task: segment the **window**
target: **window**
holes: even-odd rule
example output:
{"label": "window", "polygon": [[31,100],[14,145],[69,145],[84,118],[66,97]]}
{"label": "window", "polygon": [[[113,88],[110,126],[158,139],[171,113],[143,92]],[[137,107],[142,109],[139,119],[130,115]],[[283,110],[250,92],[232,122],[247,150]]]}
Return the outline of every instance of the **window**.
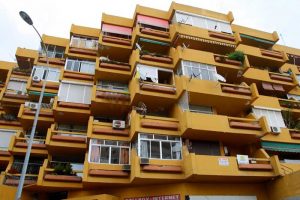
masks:
{"label": "window", "polygon": [[124,141],[103,140],[97,139],[91,139],[90,141],[89,158],[89,162],[104,164],[129,164],[130,162],[130,142]]}
{"label": "window", "polygon": [[208,106],[193,105],[189,104],[189,111],[192,112],[200,113],[209,114],[213,114],[213,110],[212,107]]}
{"label": "window", "polygon": [[140,79],[142,79],[144,81],[157,83],[166,84],[173,84],[173,74],[172,70],[165,69],[149,66],[138,64],[137,69],[138,74],[139,72]]}
{"label": "window", "polygon": [[300,95],[291,94],[287,94],[287,98],[290,99],[294,99],[298,101],[300,101]]}
{"label": "window", "polygon": [[96,39],[80,37],[76,36],[72,36],[71,41],[71,47],[83,48],[94,49],[96,50],[98,47],[98,40]]}
{"label": "window", "polygon": [[91,102],[91,94],[92,86],[90,85],[81,85],[83,84],[74,83],[62,82],[60,85],[58,96],[58,100],[60,101],[77,103],[90,104]]}
{"label": "window", "polygon": [[15,93],[22,92],[20,93],[25,94],[26,90],[26,86],[27,82],[26,80],[18,79],[10,79],[9,83],[8,81],[7,90],[9,92]]}
{"label": "window", "polygon": [[57,129],[57,130],[71,132],[86,132],[87,130],[87,126],[79,125],[63,124],[58,124]]}
{"label": "window", "polygon": [[170,159],[177,160],[182,158],[182,152],[181,154],[182,144],[181,139],[180,137],[172,136],[168,136],[152,134],[144,134],[140,133],[138,136],[138,155],[142,158],[166,159]]}
{"label": "window", "polygon": [[[51,58],[64,58],[65,47],[58,46],[54,45],[46,44],[47,54],[48,57]],[[40,52],[42,52],[43,55],[45,55],[44,48],[43,50],[42,46]]]}
{"label": "window", "polygon": [[102,24],[102,31],[105,36],[119,37],[121,38],[130,39],[131,37],[132,32],[132,28],[120,26],[113,25],[107,24]]}
{"label": "window", "polygon": [[181,63],[181,65],[178,70],[178,75],[184,75],[189,77],[196,78],[203,80],[210,80],[215,81],[217,80],[216,75],[217,74],[216,67],[211,65],[189,61],[184,61],[184,59]]}
{"label": "window", "polygon": [[219,142],[207,141],[190,141],[189,144],[189,152],[196,153],[194,154],[201,155],[221,155],[220,151],[220,147]]}
{"label": "window", "polygon": [[274,110],[262,108],[252,108],[253,112],[257,118],[259,118],[263,116],[265,116],[270,127],[271,126],[277,127],[281,127],[285,128],[286,127],[284,121],[283,117],[282,116],[281,111],[277,110]]}
{"label": "window", "polygon": [[190,25],[214,31],[227,33],[232,34],[232,31],[231,26],[229,22],[222,21],[220,20],[214,19],[207,17],[198,15],[186,13],[182,11],[176,11],[173,17],[172,22],[173,23],[181,23]]}
{"label": "window", "polygon": [[112,81],[108,81],[104,80],[100,81],[99,79],[97,86],[97,88],[110,90],[123,91],[128,91],[128,84],[121,83]]}
{"label": "window", "polygon": [[169,28],[169,24],[168,20],[166,20],[158,18],[147,16],[141,15],[137,15],[137,18],[136,23],[141,25],[141,27],[145,28],[149,28],[163,31],[167,31]]}
{"label": "window", "polygon": [[33,70],[32,71],[32,77],[37,76],[42,80],[53,81],[53,82],[57,82],[59,81],[60,73],[60,69],[44,67],[42,66],[34,66]]}
{"label": "window", "polygon": [[68,70],[78,72],[86,73],[90,74],[94,74],[95,72],[95,62],[88,61],[84,61],[78,60],[67,59],[65,69]]}
{"label": "window", "polygon": [[15,135],[16,131],[12,130],[10,130],[0,129],[0,138],[1,136],[0,145],[0,150],[2,150],[7,151],[9,146],[11,137],[14,135]]}

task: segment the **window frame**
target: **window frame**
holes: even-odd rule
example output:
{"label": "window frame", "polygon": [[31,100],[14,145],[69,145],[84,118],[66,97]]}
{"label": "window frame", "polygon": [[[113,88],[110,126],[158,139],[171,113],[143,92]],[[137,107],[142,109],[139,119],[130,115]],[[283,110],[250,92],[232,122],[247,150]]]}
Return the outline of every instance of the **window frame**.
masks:
{"label": "window frame", "polygon": [[[14,94],[19,92],[20,91],[23,93],[21,94],[25,94],[27,90],[26,88],[27,84],[27,80],[26,80],[11,78],[8,82],[6,89],[6,92],[12,93]],[[11,89],[10,90],[9,85],[11,81],[13,82],[17,82],[22,84],[20,85],[21,87],[17,89]]]}
{"label": "window frame", "polygon": [[[85,37],[74,35],[72,35],[70,42],[70,46],[72,47],[79,48],[83,48],[95,50],[98,49],[98,39],[89,37]],[[93,47],[89,47],[88,43],[90,43],[96,45]],[[74,45],[74,40],[78,40],[77,43],[77,45]],[[81,46],[82,42],[85,45],[83,45],[84,47]]]}
{"label": "window frame", "polygon": [[[94,76],[95,72],[95,65],[96,63],[92,61],[80,60],[71,59],[67,58],[66,60],[64,69],[68,71],[78,72],[80,73],[93,74]],[[82,65],[83,63],[87,63],[91,65],[93,65],[93,71],[92,73],[86,72],[82,72]],[[75,66],[76,61],[77,62],[79,63],[78,71],[73,69],[76,67]],[[67,69],[68,65],[69,62],[73,63],[71,65],[71,69]]]}
{"label": "window frame", "polygon": [[[57,101],[61,101],[73,103],[78,103],[90,105],[91,104],[91,100],[90,98],[88,103],[86,103],[84,102],[86,94],[86,92],[85,92],[87,87],[90,87],[90,91],[92,94],[92,89],[93,85],[91,84],[80,83],[76,82],[72,82],[62,81],[59,88],[58,94],[58,98],[59,100]],[[83,98],[83,102],[81,102],[69,101],[70,85],[75,85],[84,86],[83,96],[82,96]],[[61,90],[63,90],[61,88],[63,84],[68,84],[68,88],[66,94],[66,98],[65,100],[61,100],[60,98],[61,94]],[[83,93],[79,94],[80,95],[83,95],[81,94]],[[90,97],[92,95],[91,93]]]}
{"label": "window frame", "polygon": [[[181,160],[183,159],[182,150],[182,141],[181,137],[177,136],[162,135],[147,133],[138,133],[137,149],[138,155],[141,158],[151,159],[168,160]],[[162,147],[162,143],[164,142],[168,142],[170,143],[171,151],[170,150],[172,159],[171,157],[170,159],[163,158]],[[152,158],[151,155],[151,141],[158,142],[159,142],[159,150],[160,158]],[[148,157],[142,157],[141,154],[141,141],[149,141],[149,148]],[[177,152],[180,152],[180,157],[179,159],[175,158],[173,158],[172,143],[179,143],[180,145],[180,151]],[[141,138],[142,135],[152,136],[152,140],[151,138]],[[157,137],[162,136],[160,137],[165,137],[168,139],[159,139],[155,138],[155,136]],[[168,138],[171,137],[177,138],[180,140],[172,140]]]}
{"label": "window frame", "polygon": [[[217,80],[216,76],[217,74],[217,70],[216,66],[208,64],[198,62],[183,60],[182,59],[179,67],[177,70],[177,74],[186,76],[191,77],[191,76],[188,72],[188,68],[190,68],[190,71],[197,70],[198,70],[198,74],[196,74],[196,76],[193,74],[192,78],[196,78],[202,80],[218,81]],[[206,72],[209,78],[209,79],[204,78],[204,72]]]}
{"label": "window frame", "polygon": [[[89,146],[88,158],[88,162],[90,163],[101,164],[118,165],[130,165],[131,157],[131,143],[127,141],[115,140],[111,140],[101,139],[91,138]],[[92,147],[95,146],[96,146],[100,148],[103,147],[108,147],[109,149],[109,154],[108,163],[101,163],[101,153],[100,151],[99,158],[99,162],[97,162],[91,161],[92,151]],[[111,162],[112,155],[112,148],[119,148],[119,164]],[[128,163],[120,163],[121,159],[121,149],[128,149]],[[121,142],[128,142],[129,144],[129,146],[122,146],[118,144]],[[109,141],[112,142],[117,142],[117,145],[107,144],[105,143]],[[103,141],[103,144],[91,143],[94,141],[98,142],[99,141]]]}
{"label": "window frame", "polygon": [[[254,106],[252,109],[253,114],[258,118],[265,116],[268,124],[271,127],[275,127],[286,128],[285,122],[280,109],[275,109],[262,107]],[[272,116],[269,114],[274,113],[280,114],[281,117],[278,120],[278,118],[275,114],[273,117],[269,117]],[[259,117],[256,113],[255,115],[255,109],[261,113],[262,113]],[[267,114],[262,112],[265,111],[267,112]],[[274,120],[275,118],[275,122]]]}
{"label": "window frame", "polygon": [[[172,77],[171,83],[170,84],[164,84],[166,85],[175,85],[174,74],[173,70],[169,69],[166,69],[153,66],[141,64],[137,64],[136,68],[136,72],[134,73],[139,73],[140,79],[141,79],[146,82],[159,84],[163,84],[165,83],[159,83],[159,71],[162,71],[171,73]],[[154,76],[145,76],[145,78],[142,78],[141,68],[149,69],[153,71],[151,72],[155,72],[152,75],[154,74]],[[150,82],[145,79],[149,78],[153,81],[151,82]]]}
{"label": "window frame", "polygon": [[1,142],[2,141],[4,141],[4,136],[3,132],[7,133],[11,133],[10,137],[9,135],[10,138],[8,142],[7,147],[1,146],[0,147],[0,151],[8,151],[9,145],[10,145],[11,137],[15,135],[16,135],[17,131],[15,130],[4,129],[0,129]]}
{"label": "window frame", "polygon": [[[36,70],[39,69],[43,70],[43,74],[42,77],[40,77],[41,80],[45,80],[51,82],[59,82],[59,81],[61,70],[57,68],[54,68],[42,66],[34,66],[32,70],[31,77],[35,76],[39,76],[40,75],[35,75]],[[58,79],[56,80],[49,80],[48,77],[49,77],[49,73],[50,71],[54,72],[58,74]]]}

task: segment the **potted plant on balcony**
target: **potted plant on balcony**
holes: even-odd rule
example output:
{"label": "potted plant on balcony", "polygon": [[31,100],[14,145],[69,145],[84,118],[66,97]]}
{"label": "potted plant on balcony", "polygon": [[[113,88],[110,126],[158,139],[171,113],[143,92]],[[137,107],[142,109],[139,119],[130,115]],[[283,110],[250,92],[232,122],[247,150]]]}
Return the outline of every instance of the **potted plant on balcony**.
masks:
{"label": "potted plant on balcony", "polygon": [[241,51],[236,51],[231,53],[230,53],[227,55],[228,59],[238,61],[240,61],[242,65],[245,59],[245,56],[243,52]]}
{"label": "potted plant on balcony", "polygon": [[61,175],[76,176],[76,174],[77,173],[73,172],[72,165],[69,163],[59,163],[55,165],[54,170],[54,174],[57,175]]}

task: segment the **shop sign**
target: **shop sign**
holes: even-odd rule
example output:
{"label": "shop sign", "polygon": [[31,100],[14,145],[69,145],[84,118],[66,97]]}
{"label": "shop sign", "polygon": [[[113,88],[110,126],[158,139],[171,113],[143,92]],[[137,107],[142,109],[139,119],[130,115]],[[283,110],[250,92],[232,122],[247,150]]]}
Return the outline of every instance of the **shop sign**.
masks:
{"label": "shop sign", "polygon": [[173,195],[163,195],[157,196],[141,197],[136,197],[128,198],[124,198],[124,200],[180,200],[180,194],[177,194]]}

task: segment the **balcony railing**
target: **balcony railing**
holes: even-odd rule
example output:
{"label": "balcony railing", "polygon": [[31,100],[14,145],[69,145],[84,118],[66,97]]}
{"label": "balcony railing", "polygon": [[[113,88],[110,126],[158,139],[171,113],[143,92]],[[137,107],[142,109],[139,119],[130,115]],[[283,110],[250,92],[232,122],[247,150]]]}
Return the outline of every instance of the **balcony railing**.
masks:
{"label": "balcony railing", "polygon": [[52,126],[51,129],[51,140],[58,142],[63,142],[80,143],[85,143],[87,142],[86,137],[86,132],[70,131],[63,130],[59,130],[57,129],[53,130],[54,126]]}
{"label": "balcony railing", "polygon": [[107,61],[100,61],[99,66],[100,68],[104,68],[117,70],[130,71],[131,67],[129,63],[120,62],[111,60]]}
{"label": "balcony railing", "polygon": [[140,31],[143,35],[144,34],[153,36],[165,38],[169,38],[170,36],[170,35],[169,31],[164,31],[151,28],[147,27],[140,27]]}
{"label": "balcony railing", "polygon": [[294,129],[290,129],[289,132],[292,139],[300,139],[300,130]]}
{"label": "balcony railing", "polygon": [[175,94],[176,92],[176,87],[173,85],[164,84],[154,83],[144,81],[140,81],[139,86],[140,84],[140,89],[148,91],[164,93],[171,94]]}
{"label": "balcony railing", "polygon": [[284,59],[283,52],[277,51],[272,50],[260,49],[261,53],[261,55],[275,58],[280,59]]}
{"label": "balcony railing", "polygon": [[158,62],[169,64],[171,64],[173,61],[173,59],[167,55],[158,54],[156,53],[152,53],[144,51],[141,51],[140,54],[140,59],[149,61]]}
{"label": "balcony railing", "polygon": [[269,72],[270,79],[280,81],[289,82],[293,82],[293,79],[290,75],[286,74],[275,73]]}
{"label": "balcony railing", "polygon": [[128,101],[130,100],[130,96],[129,92],[123,91],[106,90],[106,89],[97,88],[96,91],[96,98],[101,98],[109,100],[124,101]]}
{"label": "balcony railing", "polygon": [[91,137],[91,134],[93,134],[95,139],[95,135],[105,135],[122,136],[128,136],[129,134],[129,130],[128,128],[122,129],[114,129],[112,125],[112,123],[100,122],[98,120],[94,120],[94,118],[92,117],[90,117],[89,122],[89,126],[92,126],[91,131],[92,132],[88,132],[89,137]]}
{"label": "balcony railing", "polygon": [[300,102],[296,100],[283,99],[279,99],[279,103],[281,107],[283,107],[291,109],[300,109]]}
{"label": "balcony railing", "polygon": [[222,92],[227,93],[237,94],[241,95],[252,96],[252,92],[250,87],[248,86],[235,85],[231,84],[221,83],[221,88]]}
{"label": "balcony railing", "polygon": [[269,171],[273,170],[270,159],[264,158],[249,158],[249,164],[238,164],[238,168],[241,170],[256,170]]}

